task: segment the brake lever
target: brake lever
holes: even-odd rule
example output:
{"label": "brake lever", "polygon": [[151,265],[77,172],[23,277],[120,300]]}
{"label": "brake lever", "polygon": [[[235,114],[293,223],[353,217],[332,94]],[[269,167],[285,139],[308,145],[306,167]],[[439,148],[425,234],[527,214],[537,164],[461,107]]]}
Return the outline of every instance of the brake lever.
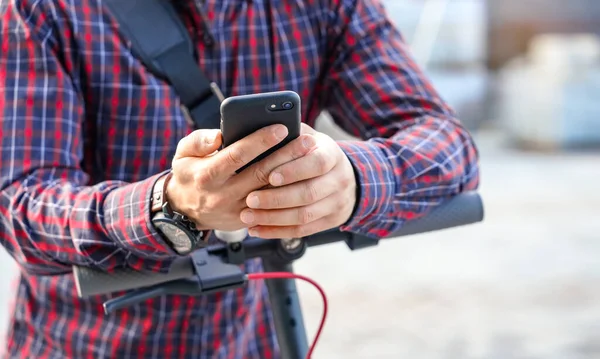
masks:
{"label": "brake lever", "polygon": [[148,299],[162,295],[173,294],[180,292],[192,293],[193,292],[201,292],[201,287],[197,281],[186,279],[175,281],[135,290],[121,296],[109,300],[104,303],[103,304],[105,314],[108,315],[120,309],[140,303]]}
{"label": "brake lever", "polygon": [[132,291],[119,297],[108,300],[103,305],[105,314],[108,315],[123,308],[137,304],[151,298],[163,295],[186,295],[193,296],[204,295],[237,288],[244,286],[247,282],[247,278],[245,275],[243,280],[229,283],[223,286],[203,288],[201,282],[195,277],[187,279],[182,279]]}
{"label": "brake lever", "polygon": [[[125,307],[133,305],[154,297],[165,295],[183,295],[198,296],[241,287],[247,283],[247,277],[239,265],[226,262],[230,259],[209,253],[207,250],[201,250],[192,254],[190,257],[196,275],[192,277],[154,285],[149,287],[141,288],[127,293],[123,295],[109,300],[102,304],[106,315],[107,315]],[[232,250],[237,256],[238,261],[243,260],[243,251],[234,248]]]}

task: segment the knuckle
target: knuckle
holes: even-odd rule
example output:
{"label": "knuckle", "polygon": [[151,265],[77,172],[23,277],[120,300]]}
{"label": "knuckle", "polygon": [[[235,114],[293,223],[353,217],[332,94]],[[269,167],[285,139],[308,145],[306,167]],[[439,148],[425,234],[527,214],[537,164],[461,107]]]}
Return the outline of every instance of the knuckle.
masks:
{"label": "knuckle", "polygon": [[199,148],[202,146],[201,139],[202,138],[201,134],[201,130],[195,130],[182,138],[179,140],[177,148],[179,150],[184,150],[184,151],[189,153],[190,149]]}
{"label": "knuckle", "polygon": [[295,141],[292,147],[291,146],[290,156],[292,160],[295,159],[302,157],[306,152],[307,151],[303,144],[302,139],[303,138],[298,138],[296,142]]}
{"label": "knuckle", "polygon": [[276,214],[275,214],[271,211],[266,211],[264,212],[260,212],[255,214],[255,215],[257,219],[260,223],[272,224],[277,223],[278,218]]}
{"label": "knuckle", "polygon": [[211,198],[204,198],[203,200],[199,201],[197,211],[199,213],[212,213],[215,208],[214,204],[214,200]]}
{"label": "knuckle", "polygon": [[188,136],[191,140],[192,143],[191,144],[196,148],[200,148],[203,146],[202,137],[202,130],[195,130]]}
{"label": "knuckle", "polygon": [[307,230],[305,226],[299,225],[301,226],[297,226],[292,229],[292,233],[293,237],[297,238],[301,238],[306,236],[307,234]]}
{"label": "knuckle", "polygon": [[181,212],[185,213],[188,217],[189,218],[197,218],[201,216],[203,207],[202,206],[202,202],[199,198],[195,198],[193,202],[189,203],[187,203],[185,207],[181,207],[179,208]]}
{"label": "knuckle", "polygon": [[[346,208],[349,206],[349,202],[345,196],[339,195],[337,198],[336,202],[337,206],[335,207],[342,209],[342,208]],[[344,211],[337,211],[336,214],[338,214],[339,216],[339,214]]]}
{"label": "knuckle", "polygon": [[342,218],[339,218],[345,221],[354,213],[354,205],[352,202],[348,202],[345,207],[345,211],[341,211],[337,214]]}
{"label": "knuckle", "polygon": [[314,203],[318,198],[319,193],[316,187],[312,182],[307,182],[304,187],[304,200],[310,203]]}
{"label": "knuckle", "polygon": [[338,182],[340,187],[343,189],[347,189],[351,186],[352,182],[353,179],[351,177],[347,176],[341,176],[341,177]]}
{"label": "knuckle", "polygon": [[283,178],[285,183],[289,184],[292,183],[297,182],[299,177],[297,171],[298,166],[294,166],[291,164],[285,164],[277,169],[277,173],[279,173]]}
{"label": "knuckle", "polygon": [[329,157],[326,153],[322,152],[318,152],[316,156],[316,166],[318,170],[320,173],[324,173],[328,171],[329,162]]}
{"label": "knuckle", "polygon": [[309,209],[305,208],[302,208],[298,210],[298,222],[301,224],[307,224],[313,221],[314,219],[314,212]]}
{"label": "knuckle", "polygon": [[178,141],[176,149],[178,149],[175,151],[179,152],[186,146],[187,138],[188,137],[183,137]]}
{"label": "knuckle", "polygon": [[196,186],[199,187],[208,182],[208,175],[206,170],[204,171],[200,171],[193,174],[193,180]]}
{"label": "knuckle", "polygon": [[271,196],[270,200],[272,207],[278,208],[282,206],[284,202],[283,199],[283,195],[278,193],[279,194],[273,194],[275,195]]}
{"label": "knuckle", "polygon": [[275,136],[272,131],[266,128],[265,127],[262,131],[261,135],[259,136],[260,142],[261,147],[265,148],[269,148],[277,141]]}
{"label": "knuckle", "polygon": [[337,202],[345,203],[349,201],[352,196],[349,194],[351,194],[347,188],[344,190],[339,190],[333,193],[335,197]]}
{"label": "knuckle", "polygon": [[329,154],[325,156],[327,170],[329,171],[333,169],[337,163],[337,159],[335,155],[331,154]]}
{"label": "knuckle", "polygon": [[227,204],[225,199],[223,196],[215,195],[210,195],[205,198],[202,202],[201,211],[207,213],[214,213],[218,211],[222,213],[224,209]]}
{"label": "knuckle", "polygon": [[188,140],[185,136],[178,141],[172,163],[173,166],[176,161],[176,160],[182,158],[186,152],[186,145]]}
{"label": "knuckle", "polygon": [[263,128],[259,131],[260,144],[264,147],[269,148],[275,144],[279,142],[279,141],[273,130],[272,126],[268,126]]}
{"label": "knuckle", "polygon": [[264,168],[258,167],[253,171],[253,174],[256,180],[260,183],[269,183],[269,182],[268,178],[269,174]]}
{"label": "knuckle", "polygon": [[304,156],[308,153],[314,148],[315,144],[315,139],[310,135],[304,134],[299,137],[294,143],[291,153],[294,159]]}
{"label": "knuckle", "polygon": [[206,185],[214,181],[217,176],[217,175],[213,166],[207,166],[201,171],[196,172],[194,175],[194,181],[196,185],[199,190],[203,189]]}
{"label": "knuckle", "polygon": [[227,153],[227,160],[233,165],[243,165],[244,161],[242,153],[242,151],[234,147],[231,147]]}
{"label": "knuckle", "polygon": [[202,213],[213,213],[218,207],[213,199],[210,199],[210,200],[203,201],[205,202],[198,208],[197,212]]}
{"label": "knuckle", "polygon": [[341,224],[345,222],[347,218],[343,218],[347,215],[346,214],[343,209],[343,207],[340,207],[340,210],[335,212],[335,213],[330,214],[326,219],[328,223],[337,224],[335,225]]}

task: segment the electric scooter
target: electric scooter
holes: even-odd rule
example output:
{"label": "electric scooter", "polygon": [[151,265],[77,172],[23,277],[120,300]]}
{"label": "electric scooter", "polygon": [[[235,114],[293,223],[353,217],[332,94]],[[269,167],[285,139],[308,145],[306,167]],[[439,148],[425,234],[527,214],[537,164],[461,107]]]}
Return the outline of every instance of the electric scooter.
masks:
{"label": "electric scooter", "polygon": [[[376,245],[381,241],[353,233],[330,230],[302,238],[271,240],[250,238],[240,242],[215,244],[198,250],[189,256],[176,260],[168,273],[151,273],[124,269],[116,272],[108,273],[85,267],[73,267],[78,295],[81,297],[127,291],[123,296],[113,298],[104,303],[104,311],[108,314],[151,298],[169,294],[190,295],[194,296],[223,291],[244,286],[247,282],[250,274],[244,273],[239,265],[250,258],[261,258],[265,272],[293,272],[292,262],[302,257],[308,248],[343,241],[352,251]],[[278,342],[282,358],[291,359],[305,359],[309,350],[308,342],[301,308],[294,279],[269,279],[267,284]],[[484,210],[481,197],[475,191],[457,195],[443,203],[424,217],[408,222],[398,231],[385,238],[400,237],[472,224],[483,220]]]}

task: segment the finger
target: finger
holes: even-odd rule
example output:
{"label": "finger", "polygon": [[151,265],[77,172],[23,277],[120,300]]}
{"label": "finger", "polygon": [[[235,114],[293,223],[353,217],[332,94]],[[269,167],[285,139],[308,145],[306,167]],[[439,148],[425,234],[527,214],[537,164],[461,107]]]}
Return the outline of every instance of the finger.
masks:
{"label": "finger", "polygon": [[246,205],[252,209],[275,209],[292,208],[312,204],[325,198],[338,190],[338,186],[336,176],[331,174],[281,187],[264,189],[252,192],[246,197]]}
{"label": "finger", "polygon": [[220,130],[201,129],[194,131],[180,140],[177,146],[176,152],[174,156],[174,160],[186,157],[205,157],[217,151],[221,144],[221,134]]}
{"label": "finger", "polygon": [[333,216],[327,216],[307,224],[290,226],[257,226],[249,228],[248,232],[250,236],[266,239],[293,238],[300,238],[312,235],[336,227]]}
{"label": "finger", "polygon": [[234,184],[245,196],[249,192],[269,185],[269,176],[272,171],[279,166],[297,159],[303,157],[313,149],[316,144],[316,137],[307,134],[300,136],[289,143],[266,158],[254,164],[235,177]]}
{"label": "finger", "polygon": [[305,134],[316,135],[318,132],[310,126],[304,123],[301,123],[301,134]]}
{"label": "finger", "polygon": [[223,178],[227,178],[233,176],[237,170],[253,160],[255,158],[280,142],[287,136],[288,132],[287,128],[283,125],[275,125],[264,127],[226,147],[214,156],[211,170]]}
{"label": "finger", "polygon": [[248,226],[287,226],[302,225],[310,223],[322,218],[334,212],[338,211],[339,194],[333,194],[321,200],[306,206],[292,208],[268,210],[252,209],[244,209],[240,215],[240,219]]}
{"label": "finger", "polygon": [[282,186],[321,176],[332,170],[336,164],[336,156],[329,151],[327,146],[317,148],[308,154],[296,160],[285,163],[272,171],[269,176],[269,183],[273,186]]}

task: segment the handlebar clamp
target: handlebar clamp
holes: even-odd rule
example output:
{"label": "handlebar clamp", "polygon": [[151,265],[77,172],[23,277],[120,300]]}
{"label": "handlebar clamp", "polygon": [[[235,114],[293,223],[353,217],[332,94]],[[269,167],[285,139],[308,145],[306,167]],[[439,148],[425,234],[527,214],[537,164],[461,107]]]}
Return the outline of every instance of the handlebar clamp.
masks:
{"label": "handlebar clamp", "polygon": [[143,301],[150,298],[161,295],[186,295],[195,296],[208,294],[238,288],[244,286],[247,282],[246,275],[239,266],[235,264],[227,263],[223,257],[209,253],[207,249],[201,249],[190,255],[191,262],[195,269],[196,275],[190,278],[181,279],[165,283],[158,284],[148,287],[138,289],[107,301],[103,304],[105,313],[109,314],[117,310]]}

